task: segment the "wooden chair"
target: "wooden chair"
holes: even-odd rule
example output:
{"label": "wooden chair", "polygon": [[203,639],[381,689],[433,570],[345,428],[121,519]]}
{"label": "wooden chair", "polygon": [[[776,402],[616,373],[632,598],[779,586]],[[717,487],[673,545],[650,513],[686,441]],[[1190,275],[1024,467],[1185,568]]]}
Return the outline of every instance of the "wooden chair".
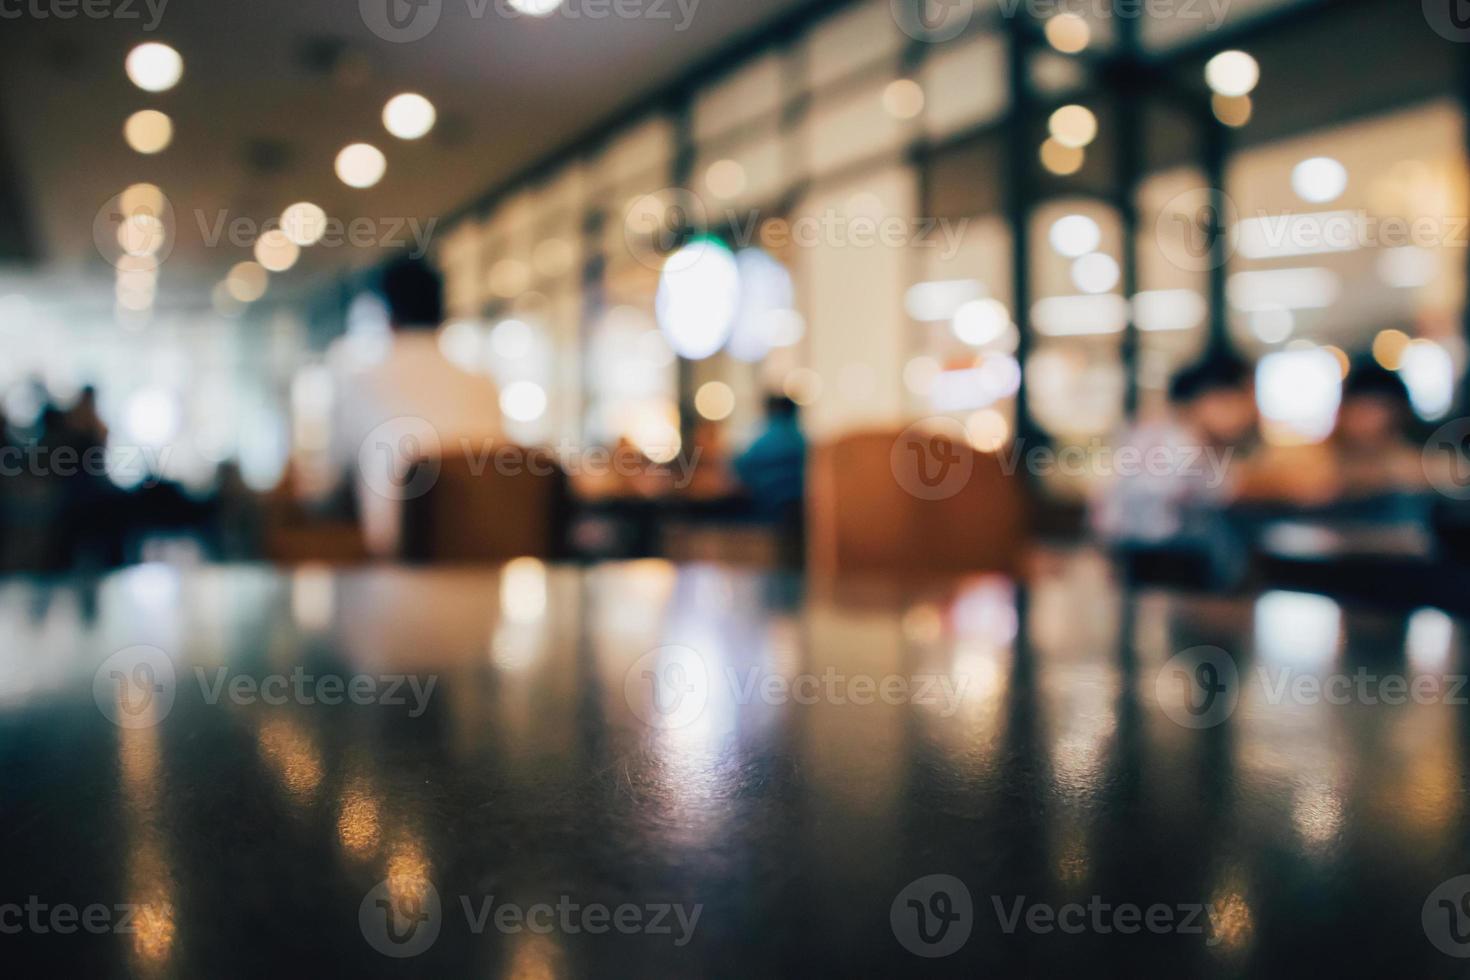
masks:
{"label": "wooden chair", "polygon": [[[438,476],[426,493],[403,503],[402,554],[406,561],[422,563],[458,563],[497,562],[520,556],[555,558],[562,555],[569,501],[566,474],[548,453],[516,447],[502,447],[486,460],[450,457],[435,461],[422,461],[414,466],[439,466]],[[418,471],[408,476],[411,483]]]}
{"label": "wooden chair", "polygon": [[[866,432],[850,435],[812,451],[809,462],[807,502],[809,567],[816,573],[875,572],[918,574],[992,570],[1015,574],[1020,571],[1029,535],[1028,509],[1020,476],[1004,472],[999,456],[980,453],[937,435],[928,445],[958,468],[953,482],[930,488],[904,467],[912,464],[899,432]],[[943,470],[935,466],[923,476],[935,480]],[[969,465],[969,478],[960,483],[957,476]]]}

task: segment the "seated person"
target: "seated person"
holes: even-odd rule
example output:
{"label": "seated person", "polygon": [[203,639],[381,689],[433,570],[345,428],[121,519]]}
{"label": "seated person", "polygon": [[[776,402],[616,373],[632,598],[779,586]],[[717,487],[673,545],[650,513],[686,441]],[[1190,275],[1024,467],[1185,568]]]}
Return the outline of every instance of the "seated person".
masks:
{"label": "seated person", "polygon": [[1247,445],[1255,427],[1255,407],[1249,366],[1233,355],[1214,352],[1178,373],[1169,387],[1170,416],[1142,421],[1122,436],[1118,445],[1136,451],[1140,460],[1169,460],[1169,466],[1152,465],[1100,482],[1091,502],[1090,517],[1093,530],[1117,554],[1130,578],[1176,581],[1182,584],[1220,585],[1232,580],[1242,568],[1243,556],[1221,512],[1236,494],[1235,453]]}
{"label": "seated person", "polygon": [[[502,437],[497,387],[487,375],[467,373],[447,360],[439,350],[435,331],[443,319],[442,284],[438,275],[422,260],[401,259],[391,264],[383,273],[381,288],[394,331],[391,345],[381,361],[336,379],[336,401],[332,429],[333,458],[352,475],[366,545],[373,556],[390,557],[398,555],[402,499],[415,491],[404,484],[415,458],[488,454],[490,445]],[[377,444],[364,446],[369,437]]]}
{"label": "seated person", "polygon": [[1422,446],[1410,437],[1414,417],[1408,390],[1397,374],[1366,358],[1355,364],[1344,382],[1336,426],[1329,444],[1333,454],[1338,497],[1347,500],[1423,491],[1428,487],[1422,456]]}
{"label": "seated person", "polygon": [[773,395],[766,399],[764,427],[753,442],[733,460],[733,467],[736,477],[745,489],[758,516],[783,521],[799,511],[803,498],[807,445],[799,425],[797,405],[785,396]]}

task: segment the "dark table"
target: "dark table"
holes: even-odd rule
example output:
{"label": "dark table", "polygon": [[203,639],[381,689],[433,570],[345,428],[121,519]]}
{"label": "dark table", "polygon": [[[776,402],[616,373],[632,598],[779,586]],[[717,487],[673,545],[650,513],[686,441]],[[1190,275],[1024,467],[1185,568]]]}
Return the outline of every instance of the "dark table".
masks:
{"label": "dark table", "polygon": [[[360,570],[139,566],[93,581],[0,581],[0,952],[6,976],[1011,977],[1466,976],[1470,961],[1470,840],[1465,785],[1470,738],[1463,627],[1432,608],[1401,617],[1357,612],[1318,596],[1280,591],[1240,600],[1118,591],[1095,558],[1054,557],[1028,589],[988,576],[959,581],[804,583],[796,578],[649,562],[572,569],[519,560],[502,570]],[[1420,682],[1420,696],[1388,704],[1391,677]],[[1342,701],[1333,677],[1377,679]]]}

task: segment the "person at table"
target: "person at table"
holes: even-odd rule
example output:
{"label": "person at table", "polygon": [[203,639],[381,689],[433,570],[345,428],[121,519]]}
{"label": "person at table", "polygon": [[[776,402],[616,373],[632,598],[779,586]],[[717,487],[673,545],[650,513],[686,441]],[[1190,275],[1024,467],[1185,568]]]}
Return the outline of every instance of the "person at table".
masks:
{"label": "person at table", "polygon": [[393,337],[383,357],[372,365],[347,371],[336,380],[336,400],[332,425],[333,458],[352,478],[366,548],[377,557],[397,556],[400,542],[402,489],[417,458],[483,455],[503,436],[497,387],[488,376],[464,371],[442,356],[435,332],[443,320],[442,280],[423,260],[400,259],[384,269],[380,289],[390,315]]}
{"label": "person at table", "polygon": [[807,443],[799,425],[797,405],[790,399],[776,394],[766,398],[764,426],[746,449],[735,457],[732,464],[736,477],[746,492],[756,513],[769,519],[784,519],[801,506],[804,490]]}
{"label": "person at table", "polygon": [[1399,375],[1366,358],[1356,361],[1344,382],[1336,425],[1329,444],[1333,454],[1338,498],[1351,500],[1427,490],[1422,445],[1410,436],[1415,424],[1409,392]]}
{"label": "person at table", "polygon": [[1249,365],[1233,355],[1215,352],[1180,371],[1170,382],[1168,413],[1140,421],[1120,438],[1118,459],[1134,458],[1154,463],[1114,473],[1098,483],[1090,502],[1090,521],[1095,532],[1120,561],[1128,578],[1135,580],[1166,581],[1202,586],[1223,586],[1234,580],[1243,568],[1243,557],[1234,533],[1225,522],[1223,511],[1236,494],[1236,456],[1248,450],[1256,427],[1256,412]]}

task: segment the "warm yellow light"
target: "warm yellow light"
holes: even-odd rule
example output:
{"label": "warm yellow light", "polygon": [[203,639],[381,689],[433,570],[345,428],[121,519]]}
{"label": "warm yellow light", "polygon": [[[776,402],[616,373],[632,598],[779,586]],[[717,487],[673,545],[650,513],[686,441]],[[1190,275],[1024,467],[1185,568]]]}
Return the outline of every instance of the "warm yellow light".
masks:
{"label": "warm yellow light", "polygon": [[525,263],[513,258],[501,259],[491,267],[488,278],[488,285],[493,294],[504,299],[515,299],[530,286],[530,271]]}
{"label": "warm yellow light", "polygon": [[144,210],[128,215],[120,222],[117,235],[118,244],[127,255],[139,257],[156,255],[167,239],[167,230],[161,220]]}
{"label": "warm yellow light", "polygon": [[1395,329],[1388,329],[1380,332],[1375,336],[1372,346],[1373,357],[1383,367],[1390,370],[1398,370],[1404,353],[1411,341],[1405,332]]}
{"label": "warm yellow light", "polygon": [[149,92],[160,92],[168,90],[178,83],[183,73],[183,62],[178,52],[168,45],[156,42],[149,42],[134,47],[125,58],[125,70],[131,81],[140,88]]}
{"label": "warm yellow light", "polygon": [[899,119],[912,119],[921,113],[925,104],[925,96],[922,87],[915,81],[908,79],[899,79],[887,84],[882,95],[882,103],[885,110],[890,116]]}
{"label": "warm yellow light", "polygon": [[129,146],[136,151],[143,154],[154,154],[162,151],[170,144],[173,134],[173,125],[171,119],[165,114],[157,110],[147,109],[136,112],[127,119],[124,129],[125,138]]}
{"label": "warm yellow light", "polygon": [[434,126],[437,116],[434,106],[428,99],[416,93],[403,93],[392,98],[385,105],[382,116],[385,128],[394,136],[406,140],[415,140],[427,134]]}
{"label": "warm yellow light", "polygon": [[1214,114],[1221,123],[1234,128],[1242,127],[1248,124],[1253,114],[1253,103],[1249,95],[1227,96],[1216,93],[1212,95],[1211,102]]}
{"label": "warm yellow light", "polygon": [[982,409],[970,415],[964,424],[967,440],[973,448],[980,452],[987,453],[996,452],[1004,446],[1010,434],[1010,427],[1004,416],[994,409]]}
{"label": "warm yellow light", "polygon": [[367,143],[356,143],[345,147],[338,155],[335,162],[336,174],[342,182],[353,188],[363,189],[372,187],[382,179],[386,170],[386,160],[381,151]]}
{"label": "warm yellow light", "polygon": [[156,216],[160,215],[164,206],[164,197],[160,188],[150,183],[138,183],[129,186],[120,196],[120,210],[124,215],[145,214]]}
{"label": "warm yellow light", "polygon": [[254,252],[256,261],[267,270],[273,272],[283,272],[291,268],[298,260],[301,249],[280,229],[271,229],[260,236],[255,245]]}
{"label": "warm yellow light", "polygon": [[710,381],[700,386],[695,395],[695,408],[701,416],[711,421],[720,421],[728,417],[734,410],[736,401],[734,392],[729,385],[719,381]]}
{"label": "warm yellow light", "polygon": [[1062,13],[1048,19],[1045,26],[1045,35],[1048,42],[1057,51],[1067,54],[1075,54],[1085,49],[1090,42],[1090,27],[1082,17],[1071,13]]}
{"label": "warm yellow light", "polygon": [[289,240],[299,247],[308,247],[319,242],[325,233],[327,217],[323,209],[311,202],[298,202],[287,207],[283,212],[280,219],[281,229]]}
{"label": "warm yellow light", "polygon": [[725,198],[733,197],[743,191],[746,185],[746,175],[743,167],[734,160],[722,159],[710,165],[705,174],[705,183],[711,193],[718,197]]}
{"label": "warm yellow light", "polygon": [[1351,364],[1350,360],[1345,351],[1334,345],[1328,345],[1322,348],[1322,349],[1331,354],[1338,360],[1342,377],[1345,379],[1350,372]]}
{"label": "warm yellow light", "polygon": [[1049,118],[1049,131],[1053,139],[1065,147],[1074,148],[1083,148],[1094,140],[1098,131],[1098,124],[1095,115],[1084,106],[1074,104],[1060,107]]}
{"label": "warm yellow light", "polygon": [[264,296],[268,283],[268,273],[262,266],[252,261],[239,262],[231,268],[226,279],[226,287],[231,297],[243,303],[253,302]]}
{"label": "warm yellow light", "polygon": [[1041,145],[1040,158],[1043,165],[1048,171],[1059,176],[1069,176],[1079,171],[1085,162],[1085,151],[1081,148],[1065,146],[1053,138],[1049,138]]}
{"label": "warm yellow light", "polygon": [[1239,50],[1229,50],[1216,55],[1207,64],[1205,70],[1206,81],[1211,90],[1220,95],[1231,97],[1248,95],[1258,84],[1260,75],[1259,65],[1251,55]]}

